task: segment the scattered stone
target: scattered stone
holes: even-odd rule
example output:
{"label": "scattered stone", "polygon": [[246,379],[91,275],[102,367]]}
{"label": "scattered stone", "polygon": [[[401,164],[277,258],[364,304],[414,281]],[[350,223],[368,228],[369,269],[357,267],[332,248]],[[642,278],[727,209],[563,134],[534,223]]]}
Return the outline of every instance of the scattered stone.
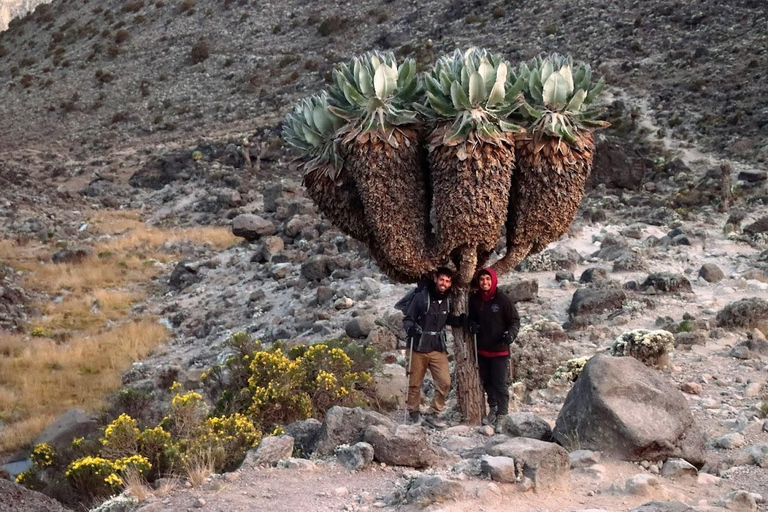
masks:
{"label": "scattered stone", "polygon": [[599,452],[588,450],[576,450],[569,453],[571,468],[582,468],[591,466],[599,463],[601,459],[601,453]]}
{"label": "scattered stone", "polygon": [[522,412],[524,413],[512,413],[505,416],[500,419],[500,423],[499,432],[512,437],[523,437],[535,439],[548,442],[552,440],[552,431],[548,422],[532,413]]}
{"label": "scattered stone", "polygon": [[493,426],[487,425],[485,426],[479,426],[477,430],[479,434],[489,437],[492,437],[495,433]]}
{"label": "scattered stone", "polygon": [[294,447],[299,450],[301,455],[307,455],[311,453],[314,448],[315,442],[321,429],[322,425],[317,419],[309,418],[309,419],[298,421],[290,424],[284,428],[286,434],[294,438]]}
{"label": "scattered stone", "polygon": [[255,467],[261,465],[276,465],[278,461],[290,458],[293,453],[294,445],[294,438],[288,435],[281,435],[279,436],[272,436],[264,437],[256,448],[249,450],[241,467]]}
{"label": "scattered stone", "polygon": [[336,497],[345,497],[349,494],[349,490],[345,487],[339,487],[334,489],[333,494]]}
{"label": "scattered stone", "polygon": [[680,387],[681,391],[685,393],[699,395],[702,390],[701,384],[694,382],[685,382]]}
{"label": "scattered stone", "polygon": [[633,508],[628,512],[694,512],[695,509],[681,502],[661,501],[654,501],[643,504],[639,507]]}
{"label": "scattered stone", "polygon": [[301,265],[301,276],[312,282],[319,282],[331,276],[334,269],[330,262],[330,257],[321,255],[314,256]]}
{"label": "scattered stone", "polygon": [[531,479],[537,490],[564,488],[568,488],[570,484],[569,472],[570,464],[568,453],[563,447],[556,444],[528,438],[519,437],[507,440],[499,444],[495,444],[487,449],[488,455],[511,457],[517,464],[522,466],[521,474]]}
{"label": "scattered stone", "polygon": [[301,458],[294,458],[292,457],[287,459],[279,461],[277,467],[285,469],[304,471],[312,471],[317,469],[316,463],[310,460]]}
{"label": "scattered stone", "polygon": [[760,329],[761,325],[768,325],[768,301],[755,297],[738,300],[728,304],[716,314],[717,326],[727,328]]}
{"label": "scattered stone", "polygon": [[379,293],[381,290],[381,284],[377,281],[369,277],[362,277],[360,287],[367,295],[373,295]]}
{"label": "scattered stone", "polygon": [[345,332],[350,338],[357,339],[367,338],[375,326],[375,317],[368,315],[362,315],[354,318],[347,323],[345,327]]}
{"label": "scattered stone", "polygon": [[699,269],[698,276],[702,278],[706,281],[710,283],[716,283],[722,280],[725,276],[722,270],[716,264],[712,263],[706,263]]}
{"label": "scattered stone", "polygon": [[68,512],[68,510],[64,507],[56,500],[36,491],[31,490],[8,480],[0,478],[0,509],[4,512]]}
{"label": "scattered stone", "polygon": [[630,495],[639,496],[651,496],[656,491],[661,490],[661,481],[656,476],[643,473],[628,478],[625,483],[625,492]]}
{"label": "scattered stone", "polygon": [[369,333],[365,343],[366,346],[375,348],[381,352],[389,352],[397,349],[398,339],[396,335],[389,328],[380,326],[375,326]]}
{"label": "scattered stone", "polygon": [[555,280],[558,282],[566,281],[573,282],[575,281],[575,278],[573,272],[561,270],[562,271],[557,271],[555,275]]}
{"label": "scattered stone", "polygon": [[752,183],[756,183],[764,181],[768,178],[768,172],[757,170],[749,169],[740,171],[737,176],[737,180]]}
{"label": "scattered stone", "polygon": [[437,475],[421,475],[414,480],[409,487],[406,494],[407,502],[416,504],[423,508],[434,503],[439,503],[451,500],[458,500],[464,497],[465,491],[461,482]]}
{"label": "scattered stone", "polygon": [[397,364],[384,364],[380,370],[373,375],[374,392],[380,407],[391,410],[404,408],[405,394],[408,382],[406,374],[406,369]]}
{"label": "scattered stone", "polygon": [[634,358],[599,355],[590,359],[567,397],[558,417],[553,434],[556,440],[565,446],[571,446],[578,441],[580,448],[600,451],[625,460],[633,461],[666,459],[672,457],[682,458],[697,466],[705,464],[704,440],[694,420],[684,395],[658,372],[645,366]]}
{"label": "scattered stone", "polygon": [[531,279],[514,282],[510,284],[500,285],[499,290],[508,296],[513,303],[528,301],[532,301],[538,298],[538,292],[539,288],[537,279]]}
{"label": "scattered stone", "polygon": [[426,429],[418,425],[400,425],[393,429],[389,427],[376,425],[366,428],[364,440],[374,447],[374,455],[377,461],[390,465],[406,466],[420,468],[432,465],[439,459],[438,451],[431,443],[427,437]]}
{"label": "scattered stone", "polygon": [[199,264],[187,261],[183,261],[176,264],[168,280],[169,287],[177,291],[180,291],[199,281],[202,277],[198,274]]}
{"label": "scattered stone", "polygon": [[715,441],[715,445],[720,448],[727,449],[734,449],[739,448],[745,445],[746,441],[743,435],[739,433],[730,433],[724,435]]}
{"label": "scattered stone", "polygon": [[746,234],[750,235],[754,235],[768,232],[768,216],[764,216],[759,219],[755,222],[751,224],[744,226],[743,230]]}
{"label": "scattered stone", "polygon": [[595,283],[595,282],[607,280],[608,278],[607,270],[603,268],[597,267],[591,267],[584,270],[579,279],[580,283]]}
{"label": "scattered stone", "polygon": [[669,459],[663,463],[661,470],[661,475],[667,478],[679,478],[685,476],[697,477],[698,471],[693,465],[682,459]]}
{"label": "scattered stone", "polygon": [[252,214],[241,214],[234,218],[232,222],[232,231],[233,235],[244,238],[249,241],[257,240],[264,236],[275,235],[278,230],[274,223],[260,216]]}
{"label": "scattered stone", "polygon": [[77,264],[81,263],[91,255],[91,250],[86,248],[80,248],[72,249],[64,248],[54,253],[51,258],[52,262],[56,264],[65,264],[63,263]]}
{"label": "scattered stone", "polygon": [[389,428],[394,428],[394,422],[382,414],[372,411],[363,409],[358,407],[353,409],[339,406],[335,406],[327,411],[321,428],[318,434],[313,452],[320,456],[327,456],[333,454],[336,447],[343,444],[353,444],[364,440],[366,429],[373,425],[379,425]]}
{"label": "scattered stone", "polygon": [[516,481],[515,472],[515,462],[512,458],[502,456],[496,457],[487,455],[482,457],[480,461],[482,474],[494,481],[505,483],[513,483]]}
{"label": "scattered stone", "polygon": [[574,294],[569,309],[569,315],[572,319],[578,316],[585,315],[598,314],[609,310],[613,311],[622,309],[623,304],[627,297],[625,291],[618,289],[601,289],[584,288],[576,290]]}
{"label": "scattered stone", "polygon": [[692,289],[690,281],[685,277],[679,274],[662,272],[650,274],[640,286],[640,290],[647,291],[652,287],[656,292],[671,293],[692,293]]}
{"label": "scattered stone", "polygon": [[768,444],[751,445],[742,451],[741,457],[738,457],[743,464],[750,464],[765,468],[768,468]]}
{"label": "scattered stone", "polygon": [[697,345],[701,346],[706,345],[707,338],[704,332],[696,331],[694,332],[681,332],[674,334],[674,345],[676,348],[680,347],[690,349],[691,346]]}
{"label": "scattered stone", "polygon": [[334,302],[334,308],[337,310],[344,310],[352,308],[354,306],[355,302],[351,299],[347,297],[342,297]]}
{"label": "scattered stone", "polygon": [[50,445],[57,449],[64,448],[69,448],[72,440],[79,437],[85,437],[97,431],[98,427],[98,423],[95,418],[81,409],[75,408],[71,408],[61,415],[42,432],[34,441],[34,445],[45,443]]}
{"label": "scattered stone", "polygon": [[350,446],[343,445],[336,448],[336,458],[347,470],[354,471],[362,469],[373,461],[374,453],[374,448],[369,444],[364,442],[360,442]]}
{"label": "scattered stone", "polygon": [[727,510],[746,511],[757,511],[757,503],[756,495],[743,490],[737,490],[729,493],[721,499],[719,504]]}

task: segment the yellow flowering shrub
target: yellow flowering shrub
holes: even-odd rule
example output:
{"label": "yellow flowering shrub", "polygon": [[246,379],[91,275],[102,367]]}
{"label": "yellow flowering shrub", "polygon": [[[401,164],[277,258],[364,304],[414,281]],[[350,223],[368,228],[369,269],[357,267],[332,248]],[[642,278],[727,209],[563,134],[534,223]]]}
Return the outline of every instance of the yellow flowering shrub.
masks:
{"label": "yellow flowering shrub", "polygon": [[101,439],[102,449],[101,451],[102,455],[108,458],[119,458],[128,456],[137,453],[138,449],[138,443],[140,431],[136,420],[124,413],[106,427],[103,438]]}
{"label": "yellow flowering shrub", "polygon": [[175,437],[185,439],[196,437],[199,433],[202,423],[208,415],[209,409],[201,394],[193,391],[181,393],[180,386],[173,386],[176,393],[171,402],[171,406],[167,416],[163,421],[164,425],[168,427],[168,431]]}
{"label": "yellow flowering shrub", "polygon": [[198,439],[190,448],[187,455],[198,453],[210,453],[213,457],[215,471],[231,470],[238,466],[245,456],[246,452],[258,444],[262,437],[261,433],[245,415],[236,413],[229,416],[211,417],[205,420],[202,427],[203,434]]}
{"label": "yellow flowering shrub", "polygon": [[312,412],[312,405],[310,397],[303,389],[302,375],[296,362],[287,358],[280,349],[271,352],[261,351],[253,354],[250,366],[251,375],[249,379],[249,388],[252,399],[247,412],[252,419],[266,430],[278,425],[285,425],[297,420],[309,418]]}
{"label": "yellow flowering shrub", "polygon": [[35,446],[31,454],[30,458],[34,465],[39,468],[43,468],[51,466],[56,455],[54,450],[48,443],[42,443]]}
{"label": "yellow flowering shrub", "polygon": [[173,471],[174,468],[180,466],[180,448],[178,444],[172,437],[170,433],[164,430],[161,426],[152,428],[148,428],[140,432],[138,439],[139,453],[147,458],[152,465],[152,471],[146,476],[150,481],[157,477]]}
{"label": "yellow flowering shrub", "polygon": [[105,497],[121,490],[123,485],[123,477],[129,469],[140,475],[148,473],[152,468],[151,464],[147,458],[137,454],[114,460],[99,457],[84,457],[76,460],[69,464],[65,473],[66,478],[75,491],[94,497]]}

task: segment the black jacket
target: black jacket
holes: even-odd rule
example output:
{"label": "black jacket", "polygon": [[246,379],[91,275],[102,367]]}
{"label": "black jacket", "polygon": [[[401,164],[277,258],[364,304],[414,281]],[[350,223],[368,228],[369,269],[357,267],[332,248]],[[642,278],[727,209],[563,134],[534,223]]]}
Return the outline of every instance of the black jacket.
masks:
{"label": "black jacket", "polygon": [[429,352],[434,351],[447,352],[447,347],[444,329],[446,325],[459,325],[458,317],[449,313],[451,301],[449,296],[439,297],[434,290],[434,284],[431,283],[422,290],[417,292],[406,311],[403,324],[407,333],[411,327],[417,326],[424,332],[413,340],[413,349],[418,352]]}
{"label": "black jacket", "polygon": [[501,352],[508,350],[508,346],[503,340],[504,332],[509,332],[513,341],[519,332],[520,324],[519,314],[510,299],[503,293],[497,290],[493,298],[487,302],[483,302],[481,292],[474,293],[469,297],[468,321],[479,325],[480,331],[477,335],[477,349],[490,352]]}

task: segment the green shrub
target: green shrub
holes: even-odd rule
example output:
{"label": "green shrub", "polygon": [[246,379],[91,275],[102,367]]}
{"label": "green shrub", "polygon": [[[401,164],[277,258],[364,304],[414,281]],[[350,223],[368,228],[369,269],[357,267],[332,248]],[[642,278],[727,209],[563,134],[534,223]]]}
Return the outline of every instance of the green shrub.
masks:
{"label": "green shrub", "polygon": [[138,443],[140,431],[136,420],[125,414],[122,414],[106,427],[104,435],[101,441],[103,455],[110,458],[119,458],[128,456],[137,453],[138,449]]}

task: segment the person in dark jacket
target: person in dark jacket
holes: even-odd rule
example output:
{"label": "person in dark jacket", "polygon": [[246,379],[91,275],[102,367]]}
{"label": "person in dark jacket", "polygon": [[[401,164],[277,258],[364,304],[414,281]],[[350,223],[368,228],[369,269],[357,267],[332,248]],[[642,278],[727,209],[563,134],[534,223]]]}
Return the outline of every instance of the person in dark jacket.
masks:
{"label": "person in dark jacket", "polygon": [[452,273],[450,269],[441,267],[437,271],[432,282],[417,291],[406,310],[403,325],[406,331],[410,350],[408,394],[406,402],[411,423],[417,423],[421,421],[419,405],[421,398],[421,386],[427,370],[429,370],[435,385],[435,392],[425,422],[436,428],[444,428],[447,424],[437,416],[445,409],[445,401],[451,386],[450,370],[447,352],[445,325],[461,325],[460,318],[450,314],[451,304],[449,293],[452,283]]}
{"label": "person in dark jacket", "polygon": [[475,278],[479,289],[469,297],[468,328],[476,337],[479,373],[485,391],[490,412],[483,420],[483,424],[494,424],[496,419],[508,414],[509,393],[507,379],[509,368],[509,347],[516,337],[520,327],[519,315],[512,301],[504,294],[497,290],[497,276],[492,269],[486,268],[479,271]]}

